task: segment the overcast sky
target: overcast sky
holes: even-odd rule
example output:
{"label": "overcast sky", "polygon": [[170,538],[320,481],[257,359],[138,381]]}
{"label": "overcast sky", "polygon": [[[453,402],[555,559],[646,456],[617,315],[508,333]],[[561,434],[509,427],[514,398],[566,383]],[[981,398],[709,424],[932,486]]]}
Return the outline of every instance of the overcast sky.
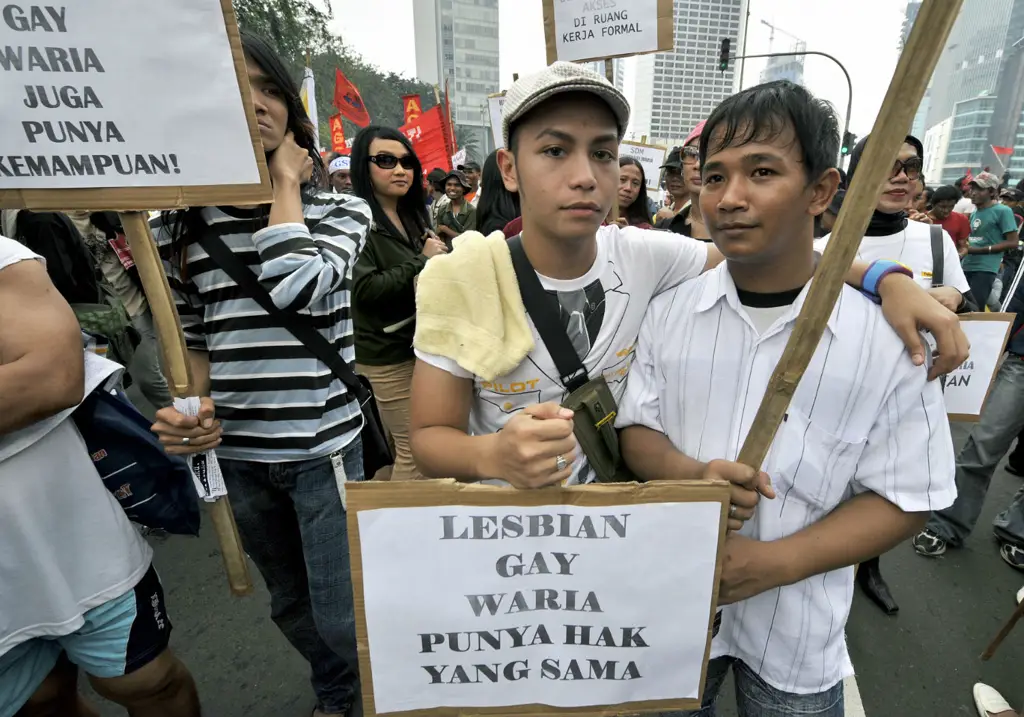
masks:
{"label": "overcast sky", "polygon": [[[844,64],[851,76],[854,91],[851,130],[861,136],[869,132],[882,101],[898,59],[897,46],[907,0],[751,0],[747,54],[789,51],[794,41],[786,32],[806,41],[808,50],[829,52]],[[380,69],[412,77],[416,76],[412,4],[431,0],[330,0],[335,18],[331,28],[342,37],[346,44]],[[527,74],[546,65],[540,0],[499,0],[500,24],[500,69],[503,90],[512,82],[512,73]],[[813,93],[834,103],[843,121],[847,100],[847,86],[841,70],[829,59],[811,56],[805,62],[805,84]],[[750,60],[745,71],[744,86],[756,84],[765,61]],[[777,27],[773,44],[770,29],[762,21],[770,22]],[[629,85],[626,93],[632,99]]]}

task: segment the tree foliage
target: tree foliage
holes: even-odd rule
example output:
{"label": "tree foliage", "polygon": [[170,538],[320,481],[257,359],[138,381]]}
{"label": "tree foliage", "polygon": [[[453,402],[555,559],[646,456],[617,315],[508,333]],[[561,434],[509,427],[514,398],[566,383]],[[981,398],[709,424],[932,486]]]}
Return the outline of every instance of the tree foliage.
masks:
{"label": "tree foliage", "polygon": [[[276,48],[297,79],[301,78],[308,54],[315,79],[321,141],[325,145],[329,145],[328,118],[337,111],[333,104],[335,69],[340,69],[359,90],[373,123],[395,127],[401,126],[404,120],[403,95],[416,94],[421,96],[423,110],[436,105],[433,89],[430,85],[391,73],[386,75],[367,63],[344,44],[343,39],[331,33],[328,24],[332,18],[329,10],[322,9],[312,0],[232,0],[240,27],[266,37]],[[347,119],[343,120],[346,137],[354,137],[359,128]]]}

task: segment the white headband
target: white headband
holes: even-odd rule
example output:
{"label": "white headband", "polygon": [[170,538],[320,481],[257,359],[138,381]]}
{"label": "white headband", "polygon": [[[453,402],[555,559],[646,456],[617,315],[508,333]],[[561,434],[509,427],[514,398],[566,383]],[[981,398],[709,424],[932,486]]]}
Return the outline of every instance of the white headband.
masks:
{"label": "white headband", "polygon": [[329,175],[339,171],[350,171],[350,156],[339,156],[332,161],[329,165]]}

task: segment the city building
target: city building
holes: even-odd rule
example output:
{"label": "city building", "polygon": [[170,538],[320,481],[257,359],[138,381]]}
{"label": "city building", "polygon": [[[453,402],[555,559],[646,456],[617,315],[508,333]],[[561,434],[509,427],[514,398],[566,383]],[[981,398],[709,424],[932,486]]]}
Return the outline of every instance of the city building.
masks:
{"label": "city building", "polygon": [[984,93],[995,94],[1002,59],[1008,34],[1012,10],[1016,0],[965,0],[932,76],[929,105],[924,126],[926,129],[954,114],[954,104],[979,97]]}
{"label": "city building", "polygon": [[499,17],[498,0],[415,0],[413,7],[417,79],[438,86],[443,91],[447,80],[456,132],[463,145],[469,144],[478,161],[494,149],[487,107],[487,96],[500,91],[499,68]]}
{"label": "city building", "polygon": [[738,90],[737,62],[732,61],[724,72],[719,69],[720,42],[724,38],[731,39],[731,55],[742,55],[748,0],[674,0],[674,51],[638,56],[633,107],[633,136],[647,135],[650,142],[671,146],[679,144],[698,122],[706,118],[723,99]]}
{"label": "city building", "polygon": [[928,186],[938,186],[942,184],[941,180],[944,172],[950,137],[954,118],[950,117],[935,125],[924,133],[923,141],[924,149],[924,163],[923,172]]}
{"label": "city building", "polygon": [[[772,57],[768,58],[767,64],[760,77],[760,82],[765,83],[780,80],[788,80],[796,84],[803,85],[804,81],[804,67],[805,55],[793,55],[795,56]],[[799,53],[806,52],[807,47],[806,42],[798,41],[791,49],[781,51]]]}
{"label": "city building", "polygon": [[[613,75],[612,82],[619,91],[624,91],[624,82],[625,62],[624,58],[616,58],[612,60],[613,66]],[[586,63],[589,68],[603,76],[607,76],[606,73],[605,61],[595,61]]]}
{"label": "city building", "polygon": [[941,182],[936,182],[928,176],[929,183],[953,184],[958,179],[969,172],[976,174],[982,166],[982,161],[988,142],[988,136],[996,101],[994,96],[984,95],[971,99],[965,100],[955,103],[952,114],[948,145],[941,174]]}
{"label": "city building", "polygon": [[[996,92],[997,97],[988,138],[988,145],[982,159],[982,164],[992,167],[1000,176],[1004,170],[1009,169],[1014,182],[1024,177],[1024,167],[1019,144],[1024,144],[1021,128],[1024,110],[1024,0],[1015,0],[1010,17]],[[1010,161],[994,152],[993,147],[1014,147]]]}
{"label": "city building", "polygon": [[910,33],[916,20],[922,4],[922,0],[910,0],[907,5],[899,43],[899,49],[901,53],[904,49],[909,38]]}
{"label": "city building", "polygon": [[914,137],[922,138],[928,131],[927,119],[931,103],[931,87],[929,86],[925,92],[913,119],[910,132]]}

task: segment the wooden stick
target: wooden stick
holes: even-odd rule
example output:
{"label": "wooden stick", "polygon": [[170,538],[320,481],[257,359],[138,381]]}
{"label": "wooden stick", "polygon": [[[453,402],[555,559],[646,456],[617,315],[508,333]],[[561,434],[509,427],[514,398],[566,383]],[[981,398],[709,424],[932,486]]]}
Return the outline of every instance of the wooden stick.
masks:
{"label": "wooden stick", "polygon": [[844,201],[830,240],[802,307],[792,334],[773,374],[739,455],[738,462],[760,469],[799,382],[817,347],[885,183],[911,124],[914,114],[961,6],[962,0],[933,0],[922,5],[905,48],[901,56],[853,181]]}
{"label": "wooden stick", "polygon": [[1024,602],[1020,602],[1017,606],[1014,612],[1002,627],[990,644],[986,648],[981,657],[981,661],[988,661],[993,656],[1000,645],[1024,615]]}
{"label": "wooden stick", "polygon": [[[141,212],[127,212],[120,215],[122,223],[153,317],[159,344],[164,358],[169,389],[174,396],[183,397],[191,395],[192,376],[181,325],[146,214]],[[237,596],[247,595],[254,589],[228,498],[224,495],[211,504],[209,514],[217,536],[228,577],[230,590]]]}

